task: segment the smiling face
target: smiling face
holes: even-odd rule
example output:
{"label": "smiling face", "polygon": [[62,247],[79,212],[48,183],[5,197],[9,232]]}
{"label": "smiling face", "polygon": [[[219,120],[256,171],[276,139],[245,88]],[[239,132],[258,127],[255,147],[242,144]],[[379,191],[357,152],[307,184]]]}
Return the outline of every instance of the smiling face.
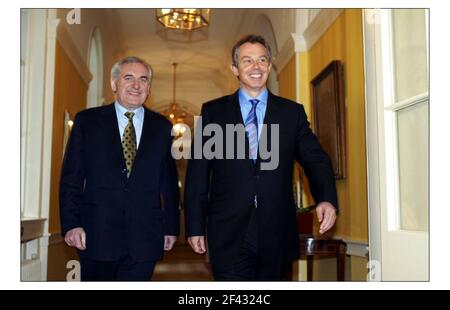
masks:
{"label": "smiling face", "polygon": [[259,43],[253,43],[247,42],[240,46],[238,50],[238,61],[237,66],[233,63],[232,68],[233,74],[239,78],[240,85],[251,97],[256,97],[266,88],[266,84],[271,68],[271,64],[269,60],[269,56],[267,51],[263,45]]}
{"label": "smiling face", "polygon": [[150,82],[148,78],[148,72],[146,66],[140,63],[129,63],[121,65],[120,70],[120,74],[117,79],[111,82],[111,86],[117,100],[121,105],[130,110],[134,110],[142,106],[145,102],[149,94],[150,88]]}

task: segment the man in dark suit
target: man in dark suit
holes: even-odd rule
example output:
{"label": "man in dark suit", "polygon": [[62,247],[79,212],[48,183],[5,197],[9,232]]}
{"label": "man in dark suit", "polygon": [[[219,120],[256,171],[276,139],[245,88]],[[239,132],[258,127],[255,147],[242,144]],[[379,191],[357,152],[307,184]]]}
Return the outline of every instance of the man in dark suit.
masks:
{"label": "man in dark suit", "polygon": [[[209,256],[215,280],[283,280],[288,272],[293,260],[299,258],[299,243],[292,183],[294,159],[302,165],[308,178],[311,190],[317,205],[316,210],[320,225],[320,233],[326,232],[334,225],[337,212],[337,198],[333,172],[329,158],[312,132],[302,105],[274,95],[267,90],[266,83],[272,65],[270,47],[261,36],[249,35],[237,42],[232,51],[233,62],[231,70],[240,81],[240,89],[234,94],[210,101],[202,106],[202,126],[197,130],[195,139],[199,138],[203,129],[212,123],[224,130],[228,124],[245,126],[245,149],[247,157],[240,160],[236,152],[238,146],[234,141],[230,150],[229,140],[235,138],[223,135],[224,154],[234,153],[234,159],[222,157],[211,158],[205,145],[212,137],[201,137],[204,143],[193,143],[192,154],[199,153],[197,146],[203,146],[202,155],[190,158],[186,179],[185,202],[186,231],[188,241],[195,252],[200,254],[206,252],[205,235],[207,235]],[[270,137],[278,131],[276,139],[268,140],[267,146],[278,156],[274,168],[262,168],[272,159],[261,156],[261,140]]]}
{"label": "man in dark suit", "polygon": [[111,84],[116,100],[113,104],[85,110],[77,114],[75,120],[63,165],[60,186],[60,208],[62,232],[68,245],[77,248],[81,262],[81,280],[112,281],[143,281],[151,279],[156,261],[162,258],[164,250],[171,250],[179,233],[179,204],[178,181],[174,160],[171,155],[171,123],[162,116],[149,110],[143,106],[149,94],[152,75],[151,67],[144,61],[136,57],[127,57],[115,64],[111,71]]}

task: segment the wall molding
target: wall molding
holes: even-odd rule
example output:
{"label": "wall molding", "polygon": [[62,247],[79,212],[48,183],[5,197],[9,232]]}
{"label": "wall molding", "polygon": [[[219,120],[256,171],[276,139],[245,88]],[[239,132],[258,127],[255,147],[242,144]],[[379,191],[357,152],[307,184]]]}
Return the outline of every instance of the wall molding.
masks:
{"label": "wall molding", "polygon": [[353,256],[362,257],[368,259],[369,251],[369,247],[368,243],[363,242],[359,241],[349,240],[343,239],[343,241],[347,244],[346,255]]}
{"label": "wall molding", "polygon": [[343,11],[343,9],[321,9],[311,22],[307,25],[305,30],[301,33],[291,33],[293,43],[292,43],[290,43],[289,48],[293,45],[294,51],[295,53],[304,52],[308,51],[323,35],[334,22],[337,18]]}
{"label": "wall molding", "polygon": [[334,22],[337,18],[343,11],[343,9],[339,9],[321,9],[316,16],[307,27],[302,35],[304,40],[304,45],[300,44],[297,46],[300,48],[305,48],[305,50],[300,50],[296,52],[309,50],[323,35]]}
{"label": "wall molding", "polygon": [[[318,41],[343,11],[343,9],[327,9],[325,10],[321,9],[311,22],[306,27],[306,28],[302,34],[296,33],[291,33],[291,37],[285,43],[279,51],[277,56],[273,63],[278,73],[282,71],[292,58],[295,55],[301,52],[306,52]],[[299,59],[296,59],[296,75],[299,79],[300,63]],[[297,101],[300,102],[300,90],[298,85],[296,92]]]}
{"label": "wall molding", "polygon": [[289,38],[279,51],[276,58],[273,61],[273,65],[274,65],[276,69],[278,74],[280,74],[280,73],[289,62],[294,55],[295,53],[295,46],[294,41],[291,36],[291,40]]}
{"label": "wall molding", "polygon": [[24,91],[21,104],[23,120],[21,124],[21,144],[22,150],[21,159],[22,173],[22,187],[23,195],[21,203],[21,220],[28,218],[39,219],[35,221],[22,221],[27,227],[30,223],[34,227],[28,232],[28,227],[23,229],[31,240],[22,244],[33,256],[33,262],[29,262],[30,257],[21,259],[22,280],[30,279],[45,281],[47,277],[47,243],[46,233],[48,229],[49,204],[50,198],[50,186],[53,114],[56,32],[59,21],[56,17],[56,9],[33,10],[29,8],[29,27],[21,30],[21,35],[25,36],[28,43],[27,53],[21,61],[24,67],[23,85]]}
{"label": "wall molding", "polygon": [[60,23],[58,27],[57,34],[57,40],[61,46],[68,56],[77,71],[85,84],[88,86],[92,78],[92,74],[91,74],[87,64],[83,58],[80,54],[78,49],[73,40],[65,23]]}

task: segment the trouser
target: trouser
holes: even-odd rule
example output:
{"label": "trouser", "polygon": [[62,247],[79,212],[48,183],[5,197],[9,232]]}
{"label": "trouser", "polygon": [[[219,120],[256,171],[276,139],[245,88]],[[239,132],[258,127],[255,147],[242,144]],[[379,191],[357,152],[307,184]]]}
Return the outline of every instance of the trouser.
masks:
{"label": "trouser", "polygon": [[217,281],[275,281],[288,280],[287,275],[291,273],[292,261],[283,261],[276,255],[270,255],[270,253],[262,254],[258,245],[258,241],[257,208],[252,208],[252,212],[250,218],[246,234],[240,246],[235,260],[224,266],[213,266],[214,279]]}
{"label": "trouser", "polygon": [[81,281],[149,281],[152,277],[155,265],[154,261],[137,262],[132,259],[129,254],[116,261],[101,261],[84,258],[80,258],[81,270]]}

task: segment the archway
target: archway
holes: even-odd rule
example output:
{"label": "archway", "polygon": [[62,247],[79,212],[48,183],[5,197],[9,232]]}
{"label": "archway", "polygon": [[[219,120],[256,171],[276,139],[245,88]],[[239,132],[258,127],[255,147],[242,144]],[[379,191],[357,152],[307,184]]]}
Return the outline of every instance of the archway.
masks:
{"label": "archway", "polygon": [[87,108],[95,107],[102,105],[103,101],[103,61],[102,44],[100,32],[98,28],[95,28],[91,36],[90,42],[90,46],[88,52],[88,65],[90,72],[92,75],[92,79],[89,84],[89,87],[87,95]]}
{"label": "archway", "polygon": [[[272,58],[275,59],[278,53],[278,48],[271,21],[265,14],[260,14],[255,20],[253,28],[255,32],[263,36],[270,46],[272,54]],[[273,66],[267,82],[267,86],[271,92],[278,96],[279,91],[278,74],[277,69]]]}

